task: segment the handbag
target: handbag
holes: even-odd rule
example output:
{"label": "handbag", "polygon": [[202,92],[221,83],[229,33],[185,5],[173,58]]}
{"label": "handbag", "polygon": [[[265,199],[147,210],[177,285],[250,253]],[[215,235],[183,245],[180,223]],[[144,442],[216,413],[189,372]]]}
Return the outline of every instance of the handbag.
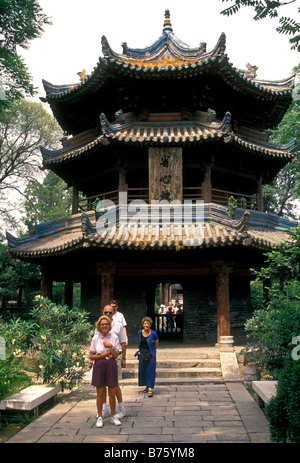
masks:
{"label": "handbag", "polygon": [[142,361],[146,362],[150,361],[150,360],[153,356],[151,352],[147,353],[141,353],[139,349],[135,354],[134,356],[139,358],[137,359],[142,359]]}

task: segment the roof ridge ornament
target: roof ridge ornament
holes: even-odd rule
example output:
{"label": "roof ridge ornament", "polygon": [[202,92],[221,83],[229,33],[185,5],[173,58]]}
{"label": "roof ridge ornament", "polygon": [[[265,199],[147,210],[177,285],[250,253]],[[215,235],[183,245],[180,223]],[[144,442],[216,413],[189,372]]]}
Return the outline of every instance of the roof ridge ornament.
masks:
{"label": "roof ridge ornament", "polygon": [[174,32],[173,31],[170,19],[170,10],[166,9],[165,12],[165,17],[163,27],[163,33],[172,32]]}

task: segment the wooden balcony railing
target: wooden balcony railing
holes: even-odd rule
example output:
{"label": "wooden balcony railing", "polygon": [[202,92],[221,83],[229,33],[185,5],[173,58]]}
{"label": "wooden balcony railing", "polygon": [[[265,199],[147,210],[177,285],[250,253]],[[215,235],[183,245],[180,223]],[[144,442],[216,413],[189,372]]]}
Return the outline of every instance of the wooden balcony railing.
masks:
{"label": "wooden balcony railing", "polygon": [[[256,194],[252,195],[247,195],[219,189],[212,189],[211,201],[221,205],[227,206],[230,196],[234,197],[237,201],[237,207],[245,209],[257,210],[258,199]],[[99,200],[110,200],[119,205],[119,194],[118,190],[113,190],[102,194],[96,195],[78,200],[78,212],[88,211],[96,208],[96,205]],[[129,203],[134,200],[140,199],[148,203],[149,201],[149,188],[128,188],[127,195],[127,202]],[[203,198],[202,193],[202,187],[183,187],[183,200],[200,200]]]}
{"label": "wooden balcony railing", "polygon": [[239,193],[228,191],[216,189],[212,189],[212,202],[223,205],[228,205],[229,198],[232,196],[237,202],[237,207],[245,209],[257,210],[258,199],[256,194],[251,195],[247,195]]}

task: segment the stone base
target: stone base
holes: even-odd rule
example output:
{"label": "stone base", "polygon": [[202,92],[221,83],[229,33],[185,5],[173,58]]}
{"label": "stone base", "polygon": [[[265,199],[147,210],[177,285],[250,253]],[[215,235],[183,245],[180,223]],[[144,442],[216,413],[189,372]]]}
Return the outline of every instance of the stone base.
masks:
{"label": "stone base", "polygon": [[234,341],[233,336],[220,336],[220,340],[219,344],[220,348],[220,352],[234,352]]}

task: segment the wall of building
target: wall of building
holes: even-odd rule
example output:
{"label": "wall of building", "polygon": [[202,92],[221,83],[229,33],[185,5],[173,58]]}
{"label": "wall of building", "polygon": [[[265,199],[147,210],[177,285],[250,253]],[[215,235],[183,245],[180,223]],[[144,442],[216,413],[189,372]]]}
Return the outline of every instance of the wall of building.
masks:
{"label": "wall of building", "polygon": [[234,338],[236,344],[240,340],[245,340],[245,336],[244,325],[247,319],[251,317],[253,312],[251,304],[250,286],[250,282],[249,278],[245,277],[235,276],[230,276],[230,310],[231,330],[231,334]]}
{"label": "wall of building", "polygon": [[142,328],[141,321],[143,317],[147,315],[145,279],[142,283],[138,278],[134,277],[126,278],[115,279],[114,288],[114,294],[119,306],[119,312],[123,313],[127,323],[128,342],[131,347],[137,345],[137,336],[138,330]]}
{"label": "wall of building", "polygon": [[[183,290],[183,302],[184,324],[183,341],[187,343],[217,343],[217,313],[216,280],[215,275],[176,279],[177,283],[181,283]],[[137,347],[137,333],[141,326],[141,319],[147,315],[154,305],[154,292],[157,282],[151,281],[151,277],[125,277],[119,278],[115,277],[114,282],[114,298],[119,302],[119,311],[124,314],[127,324],[129,344]],[[247,319],[251,317],[252,312],[250,300],[250,288],[249,279],[245,277],[230,276],[230,311],[231,333],[236,341],[244,339],[244,325]],[[100,307],[101,293],[100,276],[82,282],[81,295],[82,307],[89,312],[93,323],[100,315]],[[149,297],[149,290],[152,286],[153,290],[153,297]]]}
{"label": "wall of building", "polygon": [[90,319],[93,324],[100,316],[101,308],[101,277],[94,277],[87,280],[83,280],[81,283],[81,307],[87,311],[90,315]]}
{"label": "wall of building", "polygon": [[182,282],[184,306],[184,329],[183,338],[184,342],[216,342],[217,336],[217,310],[216,287],[215,277],[213,276],[204,277],[190,278]]}

